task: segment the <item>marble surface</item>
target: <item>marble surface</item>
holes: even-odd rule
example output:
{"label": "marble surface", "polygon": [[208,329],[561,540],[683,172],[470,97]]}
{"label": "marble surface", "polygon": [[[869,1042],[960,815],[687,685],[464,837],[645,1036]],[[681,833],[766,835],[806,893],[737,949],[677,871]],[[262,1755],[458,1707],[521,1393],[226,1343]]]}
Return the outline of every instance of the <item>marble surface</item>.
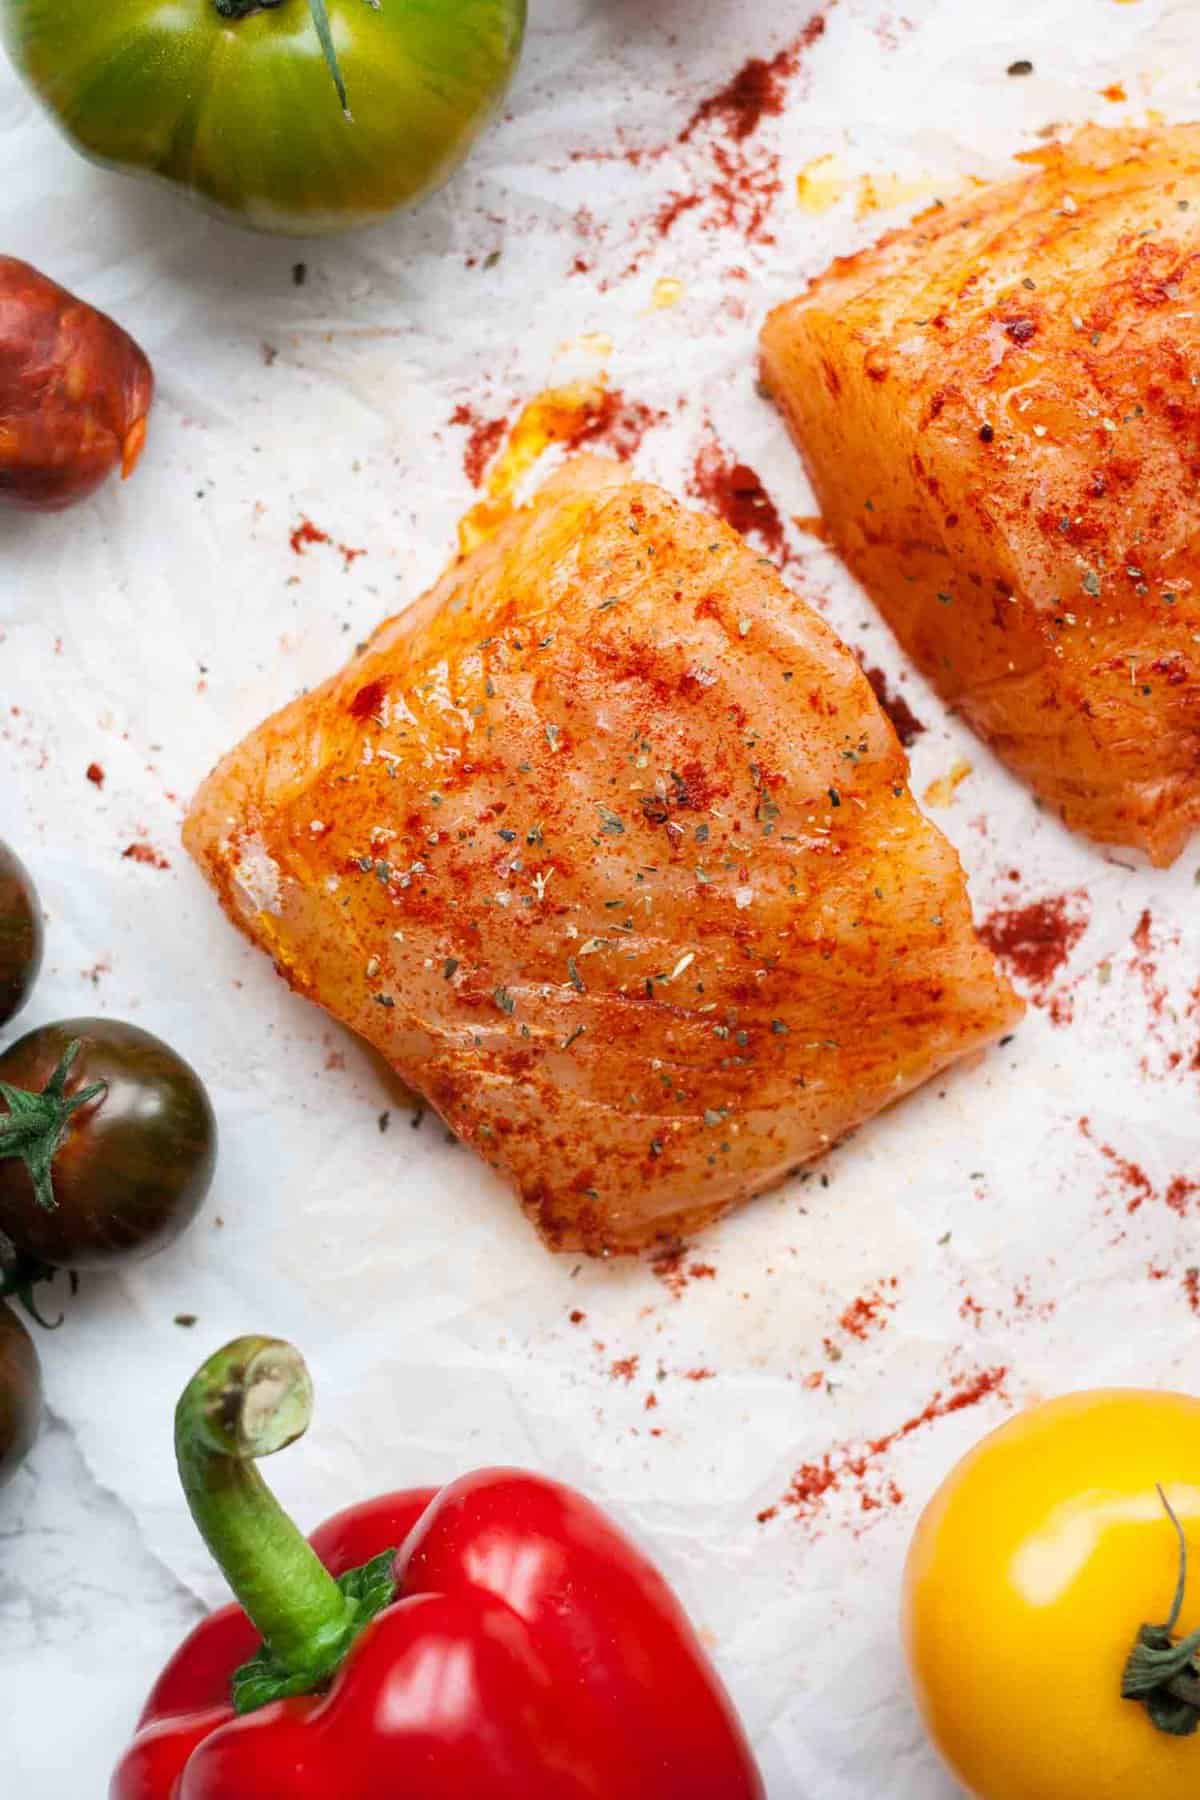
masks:
{"label": "marble surface", "polygon": [[101,1800],[106,1778],[130,1732],[143,1696],[163,1661],[203,1611],[200,1603],[148,1550],[127,1507],[91,1477],[69,1427],[49,1409],[41,1436],[26,1465],[0,1494],[0,1686],[5,1775],[3,1790],[34,1800]]}

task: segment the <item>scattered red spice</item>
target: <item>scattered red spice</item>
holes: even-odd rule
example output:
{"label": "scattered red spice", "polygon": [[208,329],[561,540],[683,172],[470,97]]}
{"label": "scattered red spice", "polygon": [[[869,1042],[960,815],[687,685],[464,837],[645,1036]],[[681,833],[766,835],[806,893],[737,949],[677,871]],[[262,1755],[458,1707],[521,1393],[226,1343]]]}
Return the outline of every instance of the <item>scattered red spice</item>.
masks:
{"label": "scattered red spice", "polygon": [[335,543],[331,536],[304,515],[288,535],[291,550],[298,556],[306,553],[306,546],[316,544],[331,544],[342,555],[344,568],[348,570],[358,558],[367,554],[365,548],[355,548],[340,542]]}
{"label": "scattered red spice", "polygon": [[646,1397],[644,1403],[644,1410],[648,1411],[657,1410],[659,1405],[657,1397],[655,1393],[651,1392]]}
{"label": "scattered red spice", "polygon": [[1035,999],[1041,1001],[1042,993],[1086,931],[1090,917],[1090,904],[1086,891],[1081,889],[1012,907],[1002,907],[992,912],[979,928],[981,937],[1012,973],[1029,983],[1035,990]]}
{"label": "scattered red spice", "polygon": [[[1114,1176],[1127,1198],[1126,1210],[1130,1213],[1136,1212],[1146,1200],[1155,1198],[1154,1186],[1149,1177],[1141,1166],[1119,1154],[1110,1144],[1098,1143],[1097,1147],[1110,1166]],[[1090,1142],[1095,1142],[1088,1117],[1083,1115],[1078,1121],[1080,1133]]]}
{"label": "scattered red spice", "polygon": [[[857,1493],[860,1511],[875,1511],[885,1505],[898,1505],[905,1496],[892,1478],[879,1476],[878,1464],[894,1446],[931,1423],[974,1406],[1002,1390],[1008,1371],[1004,1365],[957,1378],[949,1390],[938,1390],[923,1409],[894,1430],[861,1446],[839,1445],[816,1461],[799,1466],[781,1500],[801,1521],[815,1518],[828,1494],[841,1492],[852,1483]],[[761,1523],[773,1512],[757,1515]]]}
{"label": "scattered red spice", "polygon": [[86,779],[98,788],[102,788],[105,780],[105,771],[99,763],[93,761],[86,768]]}
{"label": "scattered red spice", "polygon": [[481,485],[486,467],[498,449],[508,427],[508,417],[504,415],[491,419],[482,418],[467,403],[460,403],[451,415],[450,424],[469,427],[469,434],[463,450],[463,468],[468,479],[476,489]]}
{"label": "scattered red spice", "polygon": [[760,1524],[765,1524],[775,1519],[778,1515],[778,1508],[773,1505],[763,1509],[756,1514],[756,1521]]}
{"label": "scattered red spice", "polygon": [[802,53],[813,46],[825,32],[826,20],[821,12],[810,18],[797,38],[768,61],[760,57],[751,58],[720,88],[700,102],[679,137],[681,143],[687,143],[700,125],[717,122],[732,140],[741,141],[754,132],[764,116],[781,114],[787,95],[786,83],[798,72]]}
{"label": "scattered red spice", "polygon": [[716,1276],[716,1265],[698,1261],[685,1262],[690,1250],[687,1244],[667,1244],[650,1257],[650,1267],[652,1272],[674,1297],[679,1298],[691,1280],[712,1279]]}
{"label": "scattered red spice", "polygon": [[692,210],[701,204],[701,196],[697,193],[673,192],[654,215],[653,226],[656,233],[661,239],[667,237],[677,221],[684,213]]}
{"label": "scattered red spice", "polygon": [[977,1329],[981,1327],[986,1309],[969,1294],[964,1297],[959,1307],[959,1315],[965,1320],[969,1320]]}
{"label": "scattered red spice", "polygon": [[130,844],[122,853],[123,859],[132,860],[144,865],[163,870],[169,869],[171,865],[167,857],[146,841],[138,841]]}
{"label": "scattered red spice", "polygon": [[1127,93],[1122,83],[1118,81],[1114,81],[1100,90],[1101,97],[1113,103],[1121,103],[1127,100]]}
{"label": "scattered red spice", "polygon": [[1192,1267],[1185,1272],[1183,1283],[1185,1294],[1192,1312],[1200,1316],[1200,1268]]}
{"label": "scattered red spice", "polygon": [[303,554],[306,546],[312,544],[328,544],[331,540],[329,535],[304,516],[289,534],[290,547],[295,554],[299,555]]}
{"label": "scattered red spice", "polygon": [[1194,1196],[1200,1192],[1200,1182],[1180,1174],[1172,1178],[1165,1191],[1164,1198],[1167,1205],[1181,1216],[1186,1216],[1189,1210],[1189,1203]]}
{"label": "scattered red spice", "polygon": [[637,452],[647,431],[667,418],[666,414],[641,402],[631,400],[618,389],[606,389],[584,409],[579,422],[565,441],[567,450],[572,451],[587,443],[603,442],[620,460],[629,460]]}
{"label": "scattered red spice", "polygon": [[685,1372],[685,1379],[695,1383],[705,1382],[714,1379],[716,1372],[710,1368],[701,1366],[690,1369]]}
{"label": "scattered red spice", "polygon": [[868,667],[864,665],[864,673],[880,705],[892,724],[902,745],[907,748],[927,729],[912,710],[903,695],[890,689],[884,671],[878,667]]}
{"label": "scattered red spice", "polygon": [[575,1309],[569,1313],[569,1320],[572,1324],[577,1326],[583,1324],[586,1320],[587,1315],[583,1310]]}
{"label": "scattered red spice", "polygon": [[[801,71],[803,56],[825,32],[824,10],[813,14],[796,38],[770,58],[751,57],[715,91],[701,99],[674,140],[642,146],[619,145],[615,150],[573,151],[575,160],[622,160],[632,167],[655,163],[687,150],[693,176],[685,188],[672,190],[650,218],[652,239],[666,239],[681,216],[696,211],[703,231],[737,230],[747,242],[772,243],[775,239],[766,226],[782,185],[779,153],[752,142],[764,117],[781,114],[789,96],[789,86]],[[636,274],[648,251],[642,250],[630,263],[624,274]]]}
{"label": "scattered red spice", "polygon": [[787,560],[783,522],[777,508],[754,470],[725,451],[713,435],[709,436],[697,451],[688,485],[688,492],[703,501],[727,523],[743,535],[755,534],[769,552],[782,560]]}
{"label": "scattered red spice", "polygon": [[1140,978],[1148,1010],[1155,1023],[1162,1020],[1168,998],[1167,987],[1160,981],[1158,958],[1160,946],[1155,941],[1153,917],[1150,908],[1142,910],[1132,936],[1133,953],[1132,966]]}
{"label": "scattered red spice", "polygon": [[888,1295],[898,1289],[898,1280],[891,1276],[879,1284],[875,1290],[860,1295],[842,1312],[839,1322],[844,1332],[860,1341],[866,1341],[872,1331],[881,1329],[887,1324],[887,1314],[894,1309],[896,1301]]}
{"label": "scattered red spice", "polygon": [[628,1357],[615,1360],[611,1365],[609,1372],[610,1379],[617,1380],[630,1384],[636,1376],[640,1359],[636,1354]]}

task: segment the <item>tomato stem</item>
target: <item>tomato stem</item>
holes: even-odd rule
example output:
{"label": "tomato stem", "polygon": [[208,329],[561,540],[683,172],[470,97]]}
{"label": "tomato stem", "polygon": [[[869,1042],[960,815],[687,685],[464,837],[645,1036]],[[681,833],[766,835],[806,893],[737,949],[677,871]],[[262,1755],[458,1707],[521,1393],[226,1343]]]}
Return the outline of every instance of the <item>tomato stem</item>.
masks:
{"label": "tomato stem", "polygon": [[1122,1681],[1122,1697],[1143,1704],[1156,1728],[1172,1736],[1192,1736],[1200,1727],[1200,1630],[1177,1642],[1174,1635],[1184,1605],[1188,1576],[1188,1548],[1185,1532],[1160,1483],[1155,1488],[1178,1539],[1179,1571],[1171,1611],[1164,1625],[1143,1624],[1126,1664]]}
{"label": "tomato stem", "polygon": [[8,1113],[0,1115],[0,1159],[21,1158],[32,1182],[37,1203],[46,1211],[57,1210],[52,1181],[52,1164],[75,1112],[108,1093],[108,1082],[100,1080],[68,1096],[65,1092],[66,1080],[83,1041],[76,1038],[68,1044],[53,1074],[40,1092],[21,1089],[0,1080],[0,1095],[8,1106]]}
{"label": "tomato stem", "polygon": [[277,1452],[304,1434],[312,1416],[312,1388],[305,1362],[293,1346],[276,1339],[254,1336],[233,1340],[204,1364],[185,1389],[176,1409],[175,1444],[180,1477],[194,1521],[235,1594],[264,1639],[261,1652],[233,1676],[235,1710],[244,1713],[281,1696],[314,1691],[329,1680],[366,1624],[395,1597],[394,1551],[335,1581],[270,1491],[255,1465],[257,1459]]}

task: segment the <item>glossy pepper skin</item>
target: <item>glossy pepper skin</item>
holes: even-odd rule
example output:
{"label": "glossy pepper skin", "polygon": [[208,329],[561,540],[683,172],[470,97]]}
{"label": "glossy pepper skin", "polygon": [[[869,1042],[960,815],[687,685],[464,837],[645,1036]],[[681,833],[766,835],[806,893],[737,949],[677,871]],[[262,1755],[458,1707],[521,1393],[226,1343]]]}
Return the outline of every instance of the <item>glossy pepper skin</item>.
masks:
{"label": "glossy pepper skin", "polygon": [[34,511],[59,511],[86,497],[118,467],[124,479],[131,474],[143,450],[154,386],[151,364],[133,339],[114,321],[25,262],[0,255],[0,502]]}
{"label": "glossy pepper skin", "polygon": [[494,1468],[467,1475],[441,1489],[399,1493],[352,1508],[329,1521],[310,1540],[322,1563],[337,1574],[395,1547],[396,1598],[362,1632],[323,1691],[276,1701],[236,1718],[229,1699],[231,1673],[255,1651],[259,1636],[239,1606],[228,1607],[199,1625],[165,1669],[146,1703],[136,1738],[113,1779],[109,1800],[361,1800],[710,1800],[763,1800],[762,1782],[734,1710],[677,1600],[656,1570],[596,1507],[574,1491],[536,1475]]}

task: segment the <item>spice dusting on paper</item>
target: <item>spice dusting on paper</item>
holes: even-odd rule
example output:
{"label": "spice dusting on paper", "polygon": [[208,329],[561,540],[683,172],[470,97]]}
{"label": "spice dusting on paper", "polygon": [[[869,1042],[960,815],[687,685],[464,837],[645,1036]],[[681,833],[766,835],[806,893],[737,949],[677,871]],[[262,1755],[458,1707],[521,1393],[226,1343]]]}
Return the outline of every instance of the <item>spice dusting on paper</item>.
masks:
{"label": "spice dusting on paper", "polygon": [[333,540],[329,533],[318,526],[310,519],[302,515],[300,521],[289,533],[289,543],[293,553],[299,556],[304,555],[309,545],[331,545],[342,555],[344,568],[349,570],[355,561],[366,554],[366,549],[353,547]]}
{"label": "spice dusting on paper", "polygon": [[675,1298],[679,1298],[692,1280],[714,1279],[717,1272],[713,1264],[697,1260],[687,1261],[690,1251],[687,1245],[667,1246],[654,1254],[650,1260],[651,1271]]}
{"label": "spice dusting on paper", "polygon": [[[908,748],[927,729],[915,714],[902,694],[890,688],[884,671],[878,667],[867,667],[864,662],[863,671],[880,705],[892,724],[903,747]],[[863,658],[859,652],[860,664]]]}
{"label": "spice dusting on paper", "polygon": [[508,425],[508,418],[504,415],[490,419],[481,418],[467,403],[459,403],[450,418],[450,424],[468,427],[468,437],[463,450],[463,468],[468,479],[476,488],[481,485],[486,467],[498,449]]}
{"label": "spice dusting on paper", "polygon": [[839,1323],[843,1331],[860,1341],[866,1341],[873,1332],[880,1330],[886,1325],[888,1313],[895,1309],[898,1280],[890,1276],[855,1299],[840,1315]]}
{"label": "spice dusting on paper", "polygon": [[146,841],[139,841],[130,844],[122,853],[123,859],[132,861],[161,870],[168,870],[171,866],[169,859],[161,852]]}
{"label": "spice dusting on paper", "polygon": [[787,557],[783,523],[779,511],[754,470],[723,449],[711,432],[696,454],[687,491],[703,502],[743,536],[756,537],[769,552],[782,561]]}
{"label": "spice dusting on paper", "polygon": [[1047,987],[1086,931],[1090,918],[1090,902],[1085,890],[1079,889],[1015,906],[993,910],[979,927],[980,935],[1011,973],[1032,986],[1035,1003],[1044,1003]]}
{"label": "spice dusting on paper", "polygon": [[1078,1128],[1082,1136],[1097,1149],[1107,1165],[1109,1183],[1115,1185],[1128,1213],[1135,1213],[1148,1201],[1160,1201],[1181,1217],[1188,1216],[1192,1209],[1192,1201],[1200,1192],[1200,1179],[1182,1171],[1170,1177],[1160,1189],[1140,1164],[1120,1153],[1114,1146],[1095,1137],[1089,1116],[1079,1118]]}
{"label": "spice dusting on paper", "polygon": [[[678,183],[661,199],[648,221],[651,243],[669,236],[680,219],[693,213],[704,232],[736,231],[746,242],[768,244],[775,242],[767,223],[782,186],[779,153],[757,142],[759,129],[765,118],[779,116],[794,97],[807,54],[825,33],[827,7],[813,13],[797,36],[771,57],[752,56],[712,92],[698,101],[680,131],[670,140],[635,145],[620,143],[613,149],[580,149],[572,152],[572,160],[591,161],[621,160],[633,168],[662,163],[683,164],[684,183]],[[626,277],[637,273],[649,249],[644,246],[623,271]]]}
{"label": "spice dusting on paper", "polygon": [[[903,1502],[904,1494],[895,1481],[878,1467],[894,1446],[933,1422],[977,1405],[995,1394],[1002,1394],[1008,1367],[1000,1366],[956,1378],[950,1390],[938,1390],[924,1408],[889,1433],[861,1444],[840,1445],[797,1469],[780,1503],[802,1522],[812,1521],[821,1511],[827,1495],[846,1493],[857,1501],[859,1511],[868,1513]],[[764,1524],[777,1514],[777,1508],[768,1508],[756,1516]]]}

